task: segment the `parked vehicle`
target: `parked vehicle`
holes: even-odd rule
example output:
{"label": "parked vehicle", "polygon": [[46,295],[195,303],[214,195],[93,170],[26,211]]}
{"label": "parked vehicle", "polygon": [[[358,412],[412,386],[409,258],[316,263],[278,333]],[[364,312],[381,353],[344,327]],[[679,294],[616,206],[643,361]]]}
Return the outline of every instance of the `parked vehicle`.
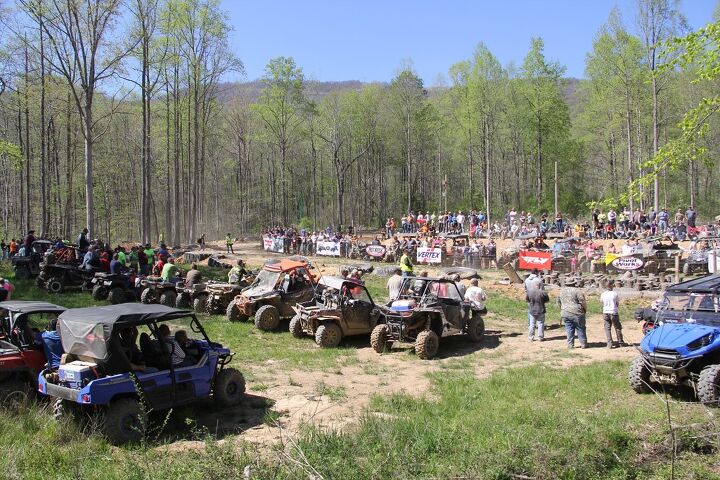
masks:
{"label": "parked vehicle", "polygon": [[[136,442],[143,438],[148,422],[148,411],[169,409],[210,397],[221,407],[236,406],[242,401],[246,381],[238,370],[226,367],[234,355],[229,349],[210,341],[196,316],[191,312],[159,305],[128,304],[67,310],[59,318],[58,324],[63,346],[70,358],[55,371],[49,369],[43,370],[37,379],[39,392],[55,398],[55,417],[96,417],[105,436],[114,444]],[[159,334],[163,323],[176,332],[181,329],[194,337],[183,349],[187,357],[193,355],[193,364],[181,367],[174,366],[170,360],[172,345]],[[139,333],[141,352],[146,364],[146,371],[133,371],[128,355],[137,356],[134,336]]]}
{"label": "parked vehicle", "polygon": [[281,318],[292,318],[295,314],[294,306],[299,303],[307,302],[313,299],[317,280],[310,270],[312,266],[308,261],[284,259],[280,261],[265,264],[253,284],[236,297],[227,305],[226,316],[231,321],[246,321],[250,318],[254,317],[256,327],[262,330],[275,330],[279,325]]}
{"label": "parked vehicle", "polygon": [[80,287],[85,290],[91,290],[92,286],[91,282],[94,277],[96,270],[91,271],[80,269],[80,259],[82,256],[78,251],[77,247],[73,246],[66,246],[60,249],[47,251],[43,261],[40,265],[40,271],[37,280],[38,286],[45,287],[49,293],[60,294],[68,287]]}
{"label": "parked vehicle", "polygon": [[393,300],[384,312],[384,322],[377,325],[373,330],[371,336],[371,346],[376,352],[380,353],[391,347],[395,342],[413,342],[416,354],[423,359],[431,359],[438,353],[440,337],[456,333],[462,333],[467,335],[469,339],[475,342],[481,342],[484,337],[484,322],[482,316],[486,313],[486,309],[480,309],[470,302],[465,301],[456,283],[448,278],[406,277],[402,283],[400,297]]}
{"label": "parked vehicle", "polygon": [[661,385],[687,386],[694,389],[700,401],[709,406],[720,407],[720,312],[720,275],[710,275],[671,286],[667,289],[653,329],[641,341],[641,354],[635,358],[629,372],[629,381],[632,388],[638,393],[647,393]]}
{"label": "parked vehicle", "polygon": [[36,391],[38,373],[43,369],[47,361],[42,345],[37,339],[37,333],[47,325],[52,317],[56,317],[67,309],[50,303],[31,301],[9,301],[0,303],[0,404],[10,397],[19,402],[23,402]]}
{"label": "parked vehicle", "polygon": [[114,304],[139,301],[139,288],[136,286],[138,282],[137,277],[133,274],[112,274],[103,272],[96,273],[91,282],[93,286],[91,295],[96,300],[107,300]]}
{"label": "parked vehicle", "polygon": [[183,284],[181,280],[177,283],[167,282],[159,278],[154,278],[148,277],[140,281],[140,299],[143,304],[151,304],[158,303],[170,307],[174,307],[176,303],[178,285],[183,289]]}
{"label": "parked vehicle", "polygon": [[22,256],[16,255],[12,257],[11,262],[15,274],[15,278],[20,280],[29,279],[37,276],[40,272],[40,265],[43,260],[45,253],[52,248],[52,243],[47,240],[37,240],[32,243],[30,255]]}
{"label": "parked vehicle", "polygon": [[300,338],[305,335],[313,337],[317,345],[326,348],[337,347],[343,337],[349,336],[370,334],[383,314],[381,309],[374,303],[367,288],[359,282],[341,277],[323,276],[317,285],[315,298],[311,301],[303,304],[298,304],[294,307],[296,314],[290,322],[289,328],[293,336]]}

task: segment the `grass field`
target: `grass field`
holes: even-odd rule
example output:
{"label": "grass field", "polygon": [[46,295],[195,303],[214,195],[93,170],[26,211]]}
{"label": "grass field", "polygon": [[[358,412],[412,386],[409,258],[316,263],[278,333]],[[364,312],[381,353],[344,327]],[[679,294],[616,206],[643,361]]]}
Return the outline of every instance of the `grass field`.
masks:
{"label": "grass field", "polygon": [[[204,405],[173,412],[168,427],[163,429],[165,416],[159,415],[145,444],[118,448],[110,446],[99,434],[79,430],[75,425],[55,422],[46,402],[18,410],[0,409],[0,478],[17,479],[181,479],[243,478],[246,466],[252,479],[278,478],[376,479],[529,479],[660,479],[671,478],[672,444],[665,403],[660,395],[634,395],[627,385],[627,361],[609,361],[557,368],[550,361],[518,367],[510,364],[481,379],[474,370],[483,364],[476,357],[462,356],[439,363],[439,368],[428,373],[430,389],[419,395],[389,394],[377,389],[366,407],[355,412],[356,422],[340,431],[309,425],[283,438],[284,443],[271,447],[245,441],[242,434],[217,436],[209,429],[196,426],[191,419]],[[246,372],[302,370],[321,373],[358,361],[353,344],[334,350],[316,349],[311,339],[295,339],[287,333],[260,333],[250,324],[230,324],[221,316],[201,316],[210,337],[229,345],[236,353],[234,364]],[[704,479],[720,478],[718,410],[709,410],[697,404],[670,397],[669,409],[676,437],[675,478]],[[494,318],[521,328],[525,321],[524,301],[494,291],[487,305]],[[74,292],[53,298],[28,282],[17,282],[17,298],[51,300],[72,308],[95,303],[87,293]],[[336,403],[348,402],[349,391],[320,379],[313,385],[314,394],[326,396]],[[367,277],[370,290],[378,300],[384,300],[384,277]],[[384,376],[388,368],[379,364],[364,364],[364,373]],[[256,373],[248,378],[256,392],[264,390],[262,375]],[[281,415],[270,407],[263,421],[273,424]],[[420,361],[412,355],[404,355],[400,364]],[[488,359],[502,354],[487,350],[480,358]],[[563,352],[554,357],[571,358]],[[631,303],[623,314],[630,315]]]}

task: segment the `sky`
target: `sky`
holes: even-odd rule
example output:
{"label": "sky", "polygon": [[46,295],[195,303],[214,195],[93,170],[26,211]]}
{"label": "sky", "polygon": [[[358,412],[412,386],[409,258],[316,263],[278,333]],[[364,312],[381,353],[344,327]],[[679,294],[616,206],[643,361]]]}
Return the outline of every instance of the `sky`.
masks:
{"label": "sky", "polygon": [[[585,57],[599,28],[606,22],[613,7],[617,5],[628,28],[635,29],[636,0],[444,0],[354,0],[271,0],[267,1],[221,0],[222,7],[228,15],[234,30],[231,34],[231,47],[245,65],[245,81],[260,78],[269,59],[280,56],[291,56],[304,71],[306,78],[321,81],[359,80],[365,82],[389,82],[408,60],[428,87],[446,81],[450,65],[470,58],[476,45],[482,41],[505,67],[512,62],[519,66],[530,47],[530,38],[539,36],[544,39],[546,57],[565,66],[567,76],[583,78]],[[681,8],[692,30],[709,23],[718,0],[683,0]]]}

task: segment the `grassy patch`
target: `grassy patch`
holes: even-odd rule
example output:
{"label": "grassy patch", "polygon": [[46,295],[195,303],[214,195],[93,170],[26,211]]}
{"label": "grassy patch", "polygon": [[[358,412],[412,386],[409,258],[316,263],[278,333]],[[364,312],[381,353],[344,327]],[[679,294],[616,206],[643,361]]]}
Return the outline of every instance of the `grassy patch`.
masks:
{"label": "grassy patch", "polygon": [[331,386],[327,384],[323,380],[317,382],[315,386],[315,391],[318,395],[327,396],[333,402],[338,402],[345,399],[347,397],[346,390],[344,386]]}

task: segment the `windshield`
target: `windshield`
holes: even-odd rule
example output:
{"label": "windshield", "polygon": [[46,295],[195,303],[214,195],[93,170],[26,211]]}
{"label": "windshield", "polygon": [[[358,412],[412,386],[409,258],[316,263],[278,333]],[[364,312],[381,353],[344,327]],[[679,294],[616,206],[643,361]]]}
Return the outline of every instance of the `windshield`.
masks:
{"label": "windshield", "polygon": [[462,301],[459,291],[455,284],[450,282],[437,283],[433,283],[427,291],[427,293],[437,296],[438,298],[455,300]]}
{"label": "windshield", "polygon": [[243,293],[247,296],[252,296],[268,292],[274,290],[277,284],[281,274],[280,272],[272,272],[263,269],[261,270],[252,286]]}
{"label": "windshield", "polygon": [[712,294],[702,293],[676,294],[668,293],[665,297],[658,316],[658,320],[662,323],[680,323],[685,322],[713,326],[720,326],[720,298]]}

